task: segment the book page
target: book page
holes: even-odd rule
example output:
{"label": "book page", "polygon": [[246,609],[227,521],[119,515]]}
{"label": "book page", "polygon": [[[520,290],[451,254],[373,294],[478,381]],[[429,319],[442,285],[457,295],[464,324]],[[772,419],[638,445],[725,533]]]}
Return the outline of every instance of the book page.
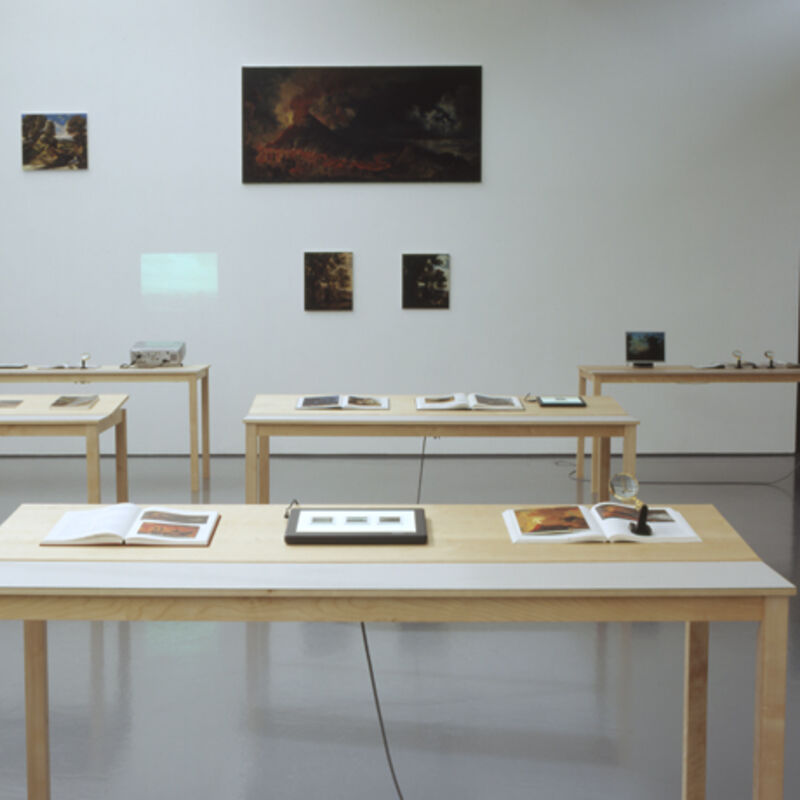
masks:
{"label": "book page", "polygon": [[469,395],[468,401],[470,408],[485,410],[498,410],[502,411],[511,410],[523,410],[523,406],[521,402],[517,397],[511,396],[499,396],[476,393]]}
{"label": "book page", "polygon": [[363,410],[376,409],[388,409],[389,402],[387,397],[380,397],[357,395],[347,395],[343,405],[347,408]]}
{"label": "book page", "polygon": [[583,541],[602,541],[605,537],[601,530],[587,515],[583,507],[576,505],[561,505],[557,506],[508,509],[502,513],[512,541],[556,543],[563,543]]}
{"label": "book page", "polygon": [[594,516],[610,541],[634,541],[638,542],[659,541],[701,541],[699,537],[688,524],[683,516],[672,508],[662,507],[649,507],[648,512],[647,523],[652,531],[650,535],[637,534],[630,531],[630,523],[638,521],[639,511],[636,507],[619,503],[599,503],[592,507],[590,513]]}
{"label": "book page", "polygon": [[176,546],[204,546],[208,544],[214,532],[219,515],[216,511],[191,511],[179,510],[163,507],[149,507],[142,510],[133,523],[132,529],[126,538],[126,544],[151,544]]}
{"label": "book page", "polygon": [[468,408],[468,402],[466,393],[450,393],[452,394],[434,395],[425,395],[416,397],[416,408],[419,410],[447,410],[464,409]]}
{"label": "book page", "polygon": [[112,506],[84,511],[66,511],[40,544],[46,545],[77,544],[121,544],[124,538],[140,511],[139,507],[130,503],[121,503]]}
{"label": "book page", "polygon": [[343,404],[343,398],[339,395],[317,395],[313,396],[303,396],[298,399],[296,406],[297,409],[323,409],[340,408]]}

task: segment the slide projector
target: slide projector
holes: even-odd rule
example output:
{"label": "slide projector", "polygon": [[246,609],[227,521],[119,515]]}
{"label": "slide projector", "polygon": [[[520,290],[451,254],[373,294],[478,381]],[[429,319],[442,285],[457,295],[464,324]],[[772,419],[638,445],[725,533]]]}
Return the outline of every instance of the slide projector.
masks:
{"label": "slide projector", "polygon": [[185,355],[186,346],[184,342],[176,341],[138,341],[133,344],[130,353],[130,365],[137,367],[148,368],[166,366],[181,366]]}

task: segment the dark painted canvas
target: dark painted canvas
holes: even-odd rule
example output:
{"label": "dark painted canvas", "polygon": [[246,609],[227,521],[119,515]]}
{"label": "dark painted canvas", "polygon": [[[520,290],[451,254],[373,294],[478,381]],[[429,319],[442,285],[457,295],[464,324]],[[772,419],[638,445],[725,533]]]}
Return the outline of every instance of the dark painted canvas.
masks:
{"label": "dark painted canvas", "polygon": [[481,180],[481,67],[243,67],[243,183],[291,182],[473,182]]}
{"label": "dark painted canvas", "polygon": [[349,311],[353,309],[353,254],[349,252],[306,252],[304,255],[305,311]]}
{"label": "dark painted canvas", "polygon": [[402,308],[448,309],[450,292],[450,257],[446,254],[404,254],[402,258]]}

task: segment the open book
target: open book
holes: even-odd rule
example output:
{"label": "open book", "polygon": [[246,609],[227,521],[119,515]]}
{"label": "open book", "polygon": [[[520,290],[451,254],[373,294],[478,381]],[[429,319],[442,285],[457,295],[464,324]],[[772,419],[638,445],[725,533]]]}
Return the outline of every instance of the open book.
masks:
{"label": "open book", "polygon": [[66,511],[41,542],[42,545],[89,545],[112,544],[187,546],[205,546],[209,544],[219,520],[219,512],[205,510],[187,511],[155,506],[143,508],[130,503],[121,503],[111,506],[83,511]]}
{"label": "open book", "polygon": [[474,393],[470,394],[460,393],[452,393],[454,394],[427,396],[420,396],[416,398],[416,409],[421,410],[458,410],[462,409],[507,411],[512,410],[523,410],[524,408],[518,397],[512,396],[503,396]]}
{"label": "open book", "polygon": [[99,396],[95,394],[91,395],[62,395],[56,398],[51,404],[52,407],[89,408],[93,407],[99,401]]}
{"label": "open book", "polygon": [[319,395],[315,396],[305,396],[298,398],[296,409],[365,409],[389,409],[389,401],[388,397],[380,397],[356,395]]}
{"label": "open book", "polygon": [[669,507],[650,508],[647,521],[652,533],[648,535],[633,533],[628,526],[638,520],[639,511],[633,506],[604,501],[593,506],[567,505],[510,509],[503,512],[503,517],[512,541],[560,543],[601,541],[614,542],[684,542],[701,541],[699,537],[679,512]]}

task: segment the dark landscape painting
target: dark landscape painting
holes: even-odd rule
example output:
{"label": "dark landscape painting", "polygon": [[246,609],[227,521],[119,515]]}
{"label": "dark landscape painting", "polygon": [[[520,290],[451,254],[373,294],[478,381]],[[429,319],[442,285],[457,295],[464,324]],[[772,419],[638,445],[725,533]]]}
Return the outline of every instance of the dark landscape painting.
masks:
{"label": "dark landscape painting", "polygon": [[24,170],[75,170],[88,168],[87,122],[87,114],[22,114],[22,164]]}
{"label": "dark landscape painting", "polygon": [[481,181],[481,67],[243,67],[243,182],[472,182]]}
{"label": "dark landscape painting", "polygon": [[353,254],[349,252],[305,252],[304,257],[305,287],[305,311],[349,311],[353,309]]}
{"label": "dark landscape painting", "polygon": [[450,257],[446,254],[404,254],[402,258],[403,280],[402,288],[403,308],[445,309],[449,308],[450,283]]}

